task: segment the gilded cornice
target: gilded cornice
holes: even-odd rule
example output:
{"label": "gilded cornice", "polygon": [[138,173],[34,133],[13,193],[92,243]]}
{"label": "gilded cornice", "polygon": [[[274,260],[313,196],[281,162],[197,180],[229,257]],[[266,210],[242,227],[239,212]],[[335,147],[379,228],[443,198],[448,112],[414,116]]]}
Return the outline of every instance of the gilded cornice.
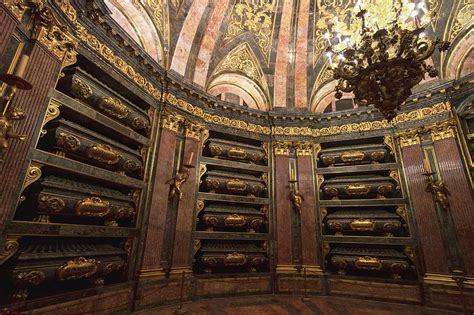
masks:
{"label": "gilded cornice", "polygon": [[446,120],[448,121],[440,122],[424,127],[429,130],[432,141],[437,141],[450,138],[455,138],[456,136],[456,125],[454,121],[452,120]]}
{"label": "gilded cornice", "polygon": [[293,145],[296,149],[296,152],[297,156],[310,156],[313,149],[313,143],[308,142],[304,141],[299,141],[301,142],[294,142]]}
{"label": "gilded cornice", "polygon": [[189,121],[186,125],[185,132],[185,137],[188,138],[194,139],[198,141],[200,141],[203,137],[203,136],[206,132],[204,126],[190,122]]}
{"label": "gilded cornice", "polygon": [[180,126],[184,123],[185,119],[181,116],[170,112],[166,112],[163,116],[161,122],[161,127],[169,130],[176,133],[178,132]]}
{"label": "gilded cornice", "polygon": [[181,109],[186,112],[203,119],[206,122],[238,129],[244,130],[255,133],[267,135],[271,135],[271,128],[246,122],[242,120],[238,120],[225,117],[217,115],[214,115],[204,112],[204,110],[178,98],[172,94],[165,94],[165,99],[171,104]]}
{"label": "gilded cornice", "polygon": [[417,128],[413,129],[405,130],[397,134],[397,138],[399,139],[400,147],[403,148],[410,146],[416,145],[420,145],[421,143],[421,139],[420,135],[421,131],[421,128]]}
{"label": "gilded cornice", "polygon": [[42,28],[37,37],[39,41],[60,60],[62,61],[62,67],[74,64],[76,61],[78,41],[72,34],[71,32],[66,29],[62,27],[56,26],[52,26],[47,28]]}
{"label": "gilded cornice", "polygon": [[291,145],[292,147],[292,142],[290,141],[276,141],[278,142],[274,142],[273,145],[275,155],[289,155],[290,149]]}
{"label": "gilded cornice", "polygon": [[101,43],[96,37],[89,33],[87,31],[82,25],[78,25],[78,36],[83,42],[96,51],[106,60],[112,64],[130,79],[156,99],[159,100],[161,97],[161,92],[150,82],[134,70],[134,68],[126,63],[123,59],[119,57],[107,46]]}

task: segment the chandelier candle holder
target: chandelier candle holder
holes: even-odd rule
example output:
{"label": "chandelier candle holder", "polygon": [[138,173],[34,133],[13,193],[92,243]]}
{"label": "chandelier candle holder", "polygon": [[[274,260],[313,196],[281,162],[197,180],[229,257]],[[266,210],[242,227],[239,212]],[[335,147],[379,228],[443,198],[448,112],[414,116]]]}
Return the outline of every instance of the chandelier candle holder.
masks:
{"label": "chandelier candle holder", "polygon": [[397,115],[395,111],[406,101],[411,94],[411,89],[425,78],[425,73],[434,78],[439,74],[434,67],[426,64],[425,60],[433,54],[436,47],[441,51],[449,49],[450,43],[426,37],[425,30],[429,22],[434,15],[428,13],[422,2],[417,4],[400,0],[390,5],[380,5],[384,12],[376,12],[379,5],[371,4],[365,5],[359,0],[354,9],[356,19],[351,17],[341,23],[336,16],[333,20],[335,22],[325,36],[329,46],[326,51],[333,74],[334,79],[338,80],[335,92],[335,97],[340,100],[344,93],[354,93],[354,101],[359,105],[374,105],[389,122]]}

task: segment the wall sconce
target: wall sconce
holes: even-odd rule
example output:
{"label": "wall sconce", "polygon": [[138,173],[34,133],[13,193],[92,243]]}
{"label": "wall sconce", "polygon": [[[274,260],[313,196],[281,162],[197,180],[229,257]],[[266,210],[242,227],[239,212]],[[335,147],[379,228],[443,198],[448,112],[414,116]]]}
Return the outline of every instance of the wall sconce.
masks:
{"label": "wall sconce", "polygon": [[423,164],[425,172],[423,175],[426,176],[427,186],[425,190],[427,192],[429,192],[434,196],[436,204],[437,204],[444,210],[449,210],[450,208],[449,197],[450,193],[448,189],[446,184],[441,180],[435,180],[434,175],[435,173],[432,171],[430,163],[428,159],[423,159]]}
{"label": "wall sconce", "polygon": [[183,164],[179,170],[177,171],[175,176],[167,181],[168,182],[165,183],[170,185],[169,200],[171,200],[177,195],[179,196],[179,200],[181,200],[183,194],[182,189],[182,185],[186,182],[189,177],[189,169],[196,167],[192,165],[192,161],[194,153],[195,152],[191,151],[189,159],[189,161],[187,164]]}
{"label": "wall sconce", "polygon": [[303,195],[300,193],[297,187],[297,181],[294,170],[292,167],[291,171],[289,183],[290,183],[290,189],[289,198],[292,203],[295,210],[300,214],[301,214],[302,202],[303,204],[304,199]]}
{"label": "wall sconce", "polygon": [[17,139],[22,141],[26,139],[26,135],[20,135],[14,132],[12,129],[11,121],[16,120],[21,120],[26,117],[26,113],[22,110],[10,108],[11,102],[18,89],[25,90],[29,90],[33,87],[30,83],[22,78],[29,58],[30,57],[24,53],[19,61],[14,74],[0,74],[0,80],[10,88],[5,89],[5,94],[0,97],[2,105],[0,117],[0,163],[3,162],[4,153],[9,149],[9,139]]}

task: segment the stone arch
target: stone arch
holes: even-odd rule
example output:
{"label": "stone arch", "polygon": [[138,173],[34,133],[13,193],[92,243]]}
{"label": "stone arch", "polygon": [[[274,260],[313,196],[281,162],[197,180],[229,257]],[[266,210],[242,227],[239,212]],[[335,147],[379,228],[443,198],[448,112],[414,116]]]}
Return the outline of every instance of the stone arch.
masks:
{"label": "stone arch", "polygon": [[459,79],[468,74],[474,72],[474,28],[471,28],[457,43],[450,51],[449,57],[447,58],[445,74],[445,79]]}
{"label": "stone arch", "polygon": [[136,4],[126,0],[105,0],[104,2],[111,11],[111,16],[124,30],[133,39],[155,60],[161,64],[163,64],[164,55],[163,46],[154,23],[143,7],[142,8],[138,1]]}

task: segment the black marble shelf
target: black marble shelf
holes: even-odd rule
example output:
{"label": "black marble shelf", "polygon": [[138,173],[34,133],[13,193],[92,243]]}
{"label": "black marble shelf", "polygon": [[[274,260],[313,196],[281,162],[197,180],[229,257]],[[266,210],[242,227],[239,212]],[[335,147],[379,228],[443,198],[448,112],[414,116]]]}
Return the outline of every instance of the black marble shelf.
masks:
{"label": "black marble shelf", "polygon": [[199,192],[197,198],[198,199],[217,201],[220,201],[232,203],[243,203],[260,205],[264,205],[269,204],[269,198],[250,197],[244,196],[233,195],[223,194],[208,193],[204,192]]}
{"label": "black marble shelf", "polygon": [[322,241],[325,241],[329,243],[341,243],[360,244],[369,245],[367,246],[374,245],[410,245],[413,243],[413,239],[409,237],[394,237],[372,236],[358,236],[348,235],[344,236],[326,235],[322,235]]}
{"label": "black marble shelf", "polygon": [[122,238],[132,237],[138,234],[138,228],[114,227],[81,225],[71,224],[49,223],[28,222],[16,221],[12,221],[7,227],[7,234],[12,234],[26,236],[47,236],[70,237],[99,237]]}
{"label": "black marble shelf", "polygon": [[406,205],[408,201],[404,198],[387,198],[385,199],[355,199],[333,200],[320,200],[320,206],[325,207],[354,206],[358,207],[369,206],[387,206]]}
{"label": "black marble shelf", "polygon": [[223,240],[269,240],[269,233],[258,233],[236,232],[229,232],[217,231],[213,232],[199,231],[195,231],[193,236],[197,239],[201,239],[210,240],[214,239]]}
{"label": "black marble shelf", "polygon": [[146,182],[136,179],[114,172],[109,171],[70,159],[46,152],[45,151],[35,150],[31,159],[42,164],[48,165],[58,169],[61,169],[67,172],[77,173],[83,176],[96,178],[102,181],[107,181],[113,184],[118,185],[135,188],[144,189],[146,186]]}
{"label": "black marble shelf", "polygon": [[99,123],[107,129],[108,129],[114,133],[117,133],[127,138],[132,141],[146,146],[150,146],[150,139],[136,132],[130,128],[110,118],[91,107],[85,105],[81,102],[70,97],[54,89],[51,93],[51,97],[59,103],[61,104],[60,111],[62,107],[66,107],[71,110],[89,120],[95,123]]}
{"label": "black marble shelf", "polygon": [[261,172],[265,172],[265,173],[269,171],[269,167],[261,165],[249,163],[236,162],[236,161],[221,159],[202,156],[200,162],[207,165],[214,165],[228,168],[237,169],[241,170],[242,169],[250,171]]}
{"label": "black marble shelf", "polygon": [[347,174],[367,172],[380,171],[394,170],[398,170],[400,165],[397,163],[381,163],[377,164],[366,164],[347,166],[343,166],[321,167],[316,169],[316,174],[338,174],[342,173]]}

